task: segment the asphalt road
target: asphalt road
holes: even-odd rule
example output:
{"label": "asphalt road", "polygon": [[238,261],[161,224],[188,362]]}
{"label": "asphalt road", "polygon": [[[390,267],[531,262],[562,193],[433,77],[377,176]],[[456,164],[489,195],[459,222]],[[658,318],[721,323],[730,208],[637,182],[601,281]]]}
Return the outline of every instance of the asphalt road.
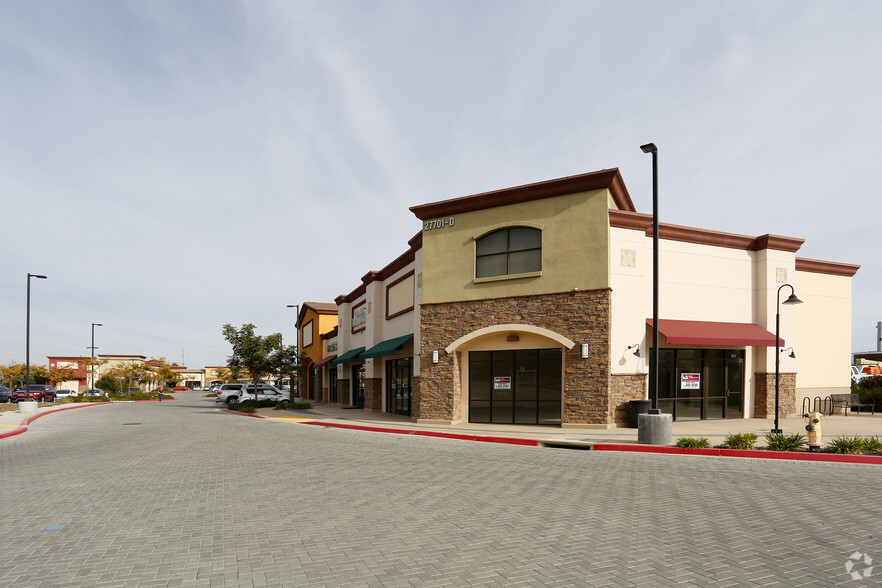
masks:
{"label": "asphalt road", "polygon": [[[335,429],[236,416],[193,394],[174,402],[117,404],[65,411],[36,420],[23,435],[0,440],[0,586],[637,586],[857,586],[882,584],[882,466],[602,452],[526,447]],[[863,554],[879,562],[872,571]]]}

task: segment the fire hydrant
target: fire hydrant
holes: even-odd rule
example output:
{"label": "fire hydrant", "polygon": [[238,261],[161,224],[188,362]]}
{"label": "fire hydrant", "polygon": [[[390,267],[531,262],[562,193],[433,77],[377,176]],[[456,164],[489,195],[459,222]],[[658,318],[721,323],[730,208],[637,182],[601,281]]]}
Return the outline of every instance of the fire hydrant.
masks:
{"label": "fire hydrant", "polygon": [[822,412],[812,412],[804,414],[804,418],[808,419],[808,423],[805,428],[808,433],[808,449],[812,452],[819,452],[822,444],[822,432],[820,423],[820,419],[824,416]]}

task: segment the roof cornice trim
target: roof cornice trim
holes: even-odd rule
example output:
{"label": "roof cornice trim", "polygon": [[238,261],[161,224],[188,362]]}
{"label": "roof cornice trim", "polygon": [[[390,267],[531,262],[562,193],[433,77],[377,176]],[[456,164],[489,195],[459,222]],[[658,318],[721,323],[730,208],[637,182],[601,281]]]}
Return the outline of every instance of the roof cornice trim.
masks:
{"label": "roof cornice trim", "polygon": [[859,265],[850,264],[803,258],[796,258],[795,263],[795,267],[796,271],[825,274],[838,276],[853,277],[861,266]]}
{"label": "roof cornice trim", "polygon": [[424,220],[532,201],[564,195],[605,189],[609,191],[617,207],[622,210],[635,211],[634,205],[618,168],[605,170],[550,180],[431,203],[409,207],[418,219]]}

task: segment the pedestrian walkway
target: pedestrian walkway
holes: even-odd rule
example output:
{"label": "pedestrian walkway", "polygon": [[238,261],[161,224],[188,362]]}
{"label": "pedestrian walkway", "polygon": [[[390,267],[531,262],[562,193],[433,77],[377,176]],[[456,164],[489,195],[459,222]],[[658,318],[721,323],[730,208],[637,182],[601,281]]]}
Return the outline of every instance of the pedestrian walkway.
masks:
{"label": "pedestrian walkway", "polygon": [[[267,418],[302,421],[316,421],[329,426],[344,426],[379,429],[406,434],[410,432],[435,433],[447,436],[469,436],[533,440],[545,445],[588,444],[637,444],[637,429],[628,427],[604,429],[470,423],[459,423],[450,425],[423,424],[412,421],[410,417],[341,407],[331,403],[314,403],[311,410],[287,412],[266,408],[258,409],[257,413]],[[733,433],[755,433],[762,445],[763,436],[775,426],[772,419],[747,418],[741,419],[677,421],[672,424],[672,443],[683,437],[705,437],[712,446],[721,445],[727,435]],[[823,417],[821,424],[823,436],[826,441],[844,435],[882,436],[882,414],[851,413]],[[799,417],[779,419],[780,428],[787,434],[797,433],[805,434],[806,419]]]}

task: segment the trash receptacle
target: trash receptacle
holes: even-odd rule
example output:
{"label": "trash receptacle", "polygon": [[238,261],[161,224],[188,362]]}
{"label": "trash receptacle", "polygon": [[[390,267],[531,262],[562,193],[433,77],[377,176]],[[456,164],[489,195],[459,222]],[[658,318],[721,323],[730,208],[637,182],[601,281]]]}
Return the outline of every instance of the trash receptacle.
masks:
{"label": "trash receptacle", "polygon": [[651,407],[651,401],[641,399],[639,400],[629,400],[629,409],[631,425],[632,428],[638,428],[638,414],[648,414]]}

